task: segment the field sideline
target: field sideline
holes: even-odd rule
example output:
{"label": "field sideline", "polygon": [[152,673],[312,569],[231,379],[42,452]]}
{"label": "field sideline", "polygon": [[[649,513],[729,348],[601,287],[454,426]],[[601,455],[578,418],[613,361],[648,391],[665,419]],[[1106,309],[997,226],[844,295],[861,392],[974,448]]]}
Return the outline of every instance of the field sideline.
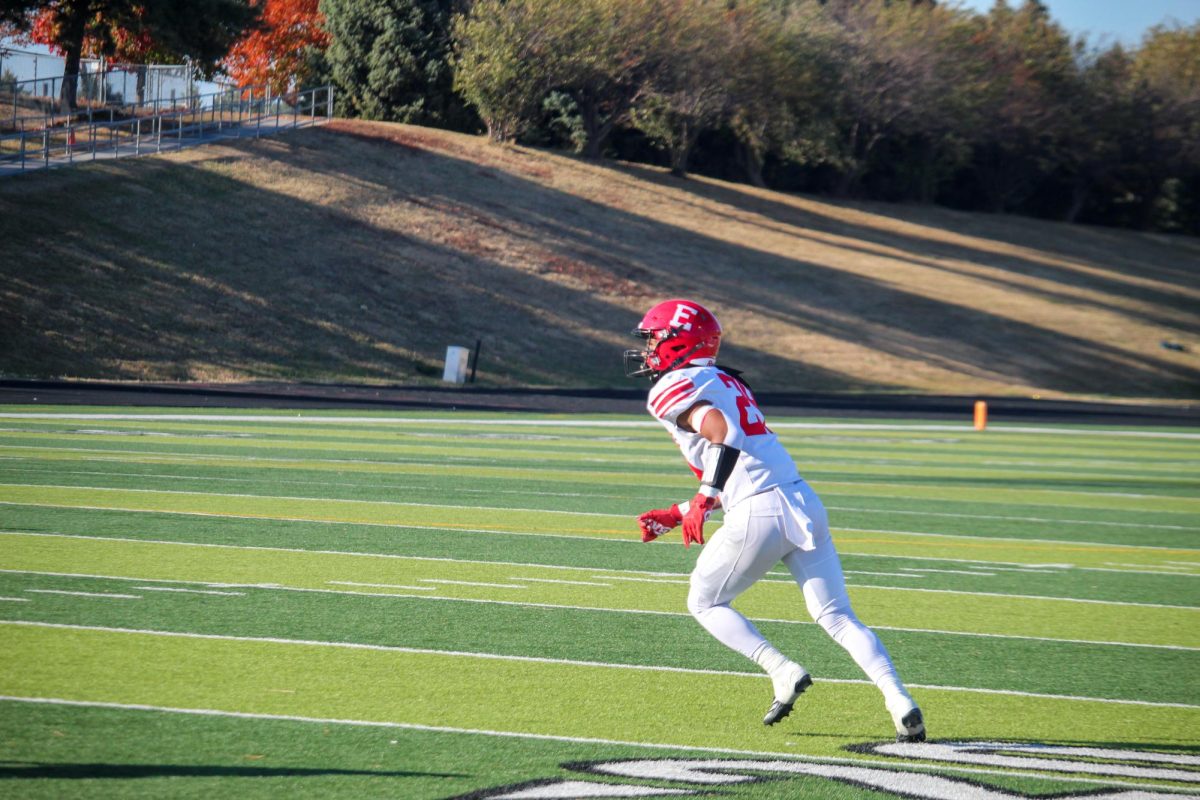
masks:
{"label": "field sideline", "polygon": [[770,421],[828,507],[857,613],[883,638],[929,720],[930,743],[897,747],[879,693],[809,617],[794,585],[781,567],[737,602],[773,641],[811,670],[817,683],[781,726],[761,726],[771,687],[754,665],[711,640],[686,612],[687,575],[695,558],[676,534],[642,545],[632,519],[638,512],[689,498],[695,483],[662,428],[629,416],[419,412],[321,412],[0,406],[0,797],[387,797],[392,798],[787,797],[1200,797],[1200,430],[994,424],[985,433],[948,423],[774,418]]}

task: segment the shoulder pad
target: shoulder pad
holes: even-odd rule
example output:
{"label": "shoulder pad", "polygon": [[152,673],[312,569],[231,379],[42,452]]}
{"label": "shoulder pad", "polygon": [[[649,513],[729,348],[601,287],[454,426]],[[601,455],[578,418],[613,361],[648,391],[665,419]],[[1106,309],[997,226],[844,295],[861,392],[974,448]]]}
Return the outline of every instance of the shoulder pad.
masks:
{"label": "shoulder pad", "polygon": [[674,423],[680,413],[692,405],[699,399],[700,388],[705,382],[703,373],[708,368],[675,370],[665,375],[652,387],[647,403],[647,408],[655,418]]}

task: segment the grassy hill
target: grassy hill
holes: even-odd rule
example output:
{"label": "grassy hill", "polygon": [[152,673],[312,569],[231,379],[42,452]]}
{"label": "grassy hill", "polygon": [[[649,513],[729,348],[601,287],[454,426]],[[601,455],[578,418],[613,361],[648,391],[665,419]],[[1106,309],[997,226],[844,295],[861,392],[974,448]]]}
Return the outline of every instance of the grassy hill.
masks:
{"label": "grassy hill", "polygon": [[1196,398],[1200,388],[1200,241],[919,207],[824,202],[696,177],[680,180],[652,167],[592,162],[528,149],[488,146],[482,139],[410,126],[340,121],[268,140],[232,142],[164,156],[30,174],[0,181],[0,376],[176,380],[284,380],[416,383],[437,381],[446,345],[483,343],[478,381],[494,385],[622,386],[621,350],[634,342],[627,334],[650,304],[672,296],[692,296],[715,310],[727,329],[723,361],[747,370],[756,388],[825,391],[908,391],[963,394],[1103,395],[1118,398]]}

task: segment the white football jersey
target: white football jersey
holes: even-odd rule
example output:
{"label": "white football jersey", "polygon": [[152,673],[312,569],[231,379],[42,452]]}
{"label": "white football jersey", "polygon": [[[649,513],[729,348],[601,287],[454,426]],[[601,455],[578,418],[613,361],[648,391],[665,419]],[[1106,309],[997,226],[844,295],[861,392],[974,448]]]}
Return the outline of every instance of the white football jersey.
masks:
{"label": "white football jersey", "polygon": [[730,509],[746,498],[777,486],[789,484],[801,479],[789,454],[769,428],[750,391],[740,380],[715,366],[690,366],[666,373],[652,386],[647,403],[648,411],[662,423],[677,443],[689,465],[698,477],[702,474],[709,458],[716,458],[716,447],[698,434],[682,429],[678,424],[679,417],[686,410],[700,402],[708,403],[723,412],[730,423],[730,436],[725,443],[740,450],[741,454],[720,496],[723,508]]}

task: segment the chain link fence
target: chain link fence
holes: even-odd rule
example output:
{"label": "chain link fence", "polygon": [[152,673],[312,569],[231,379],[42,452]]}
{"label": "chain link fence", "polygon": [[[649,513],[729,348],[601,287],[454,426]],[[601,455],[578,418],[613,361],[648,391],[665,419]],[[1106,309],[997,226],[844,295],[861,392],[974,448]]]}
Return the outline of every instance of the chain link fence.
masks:
{"label": "chain link fence", "polygon": [[328,85],[273,97],[266,89],[229,90],[183,98],[170,103],[150,102],[117,107],[88,108],[59,120],[56,124],[20,129],[0,136],[0,174],[81,161],[138,156],[230,137],[258,137],[282,130],[313,125],[333,116],[334,88]]}

